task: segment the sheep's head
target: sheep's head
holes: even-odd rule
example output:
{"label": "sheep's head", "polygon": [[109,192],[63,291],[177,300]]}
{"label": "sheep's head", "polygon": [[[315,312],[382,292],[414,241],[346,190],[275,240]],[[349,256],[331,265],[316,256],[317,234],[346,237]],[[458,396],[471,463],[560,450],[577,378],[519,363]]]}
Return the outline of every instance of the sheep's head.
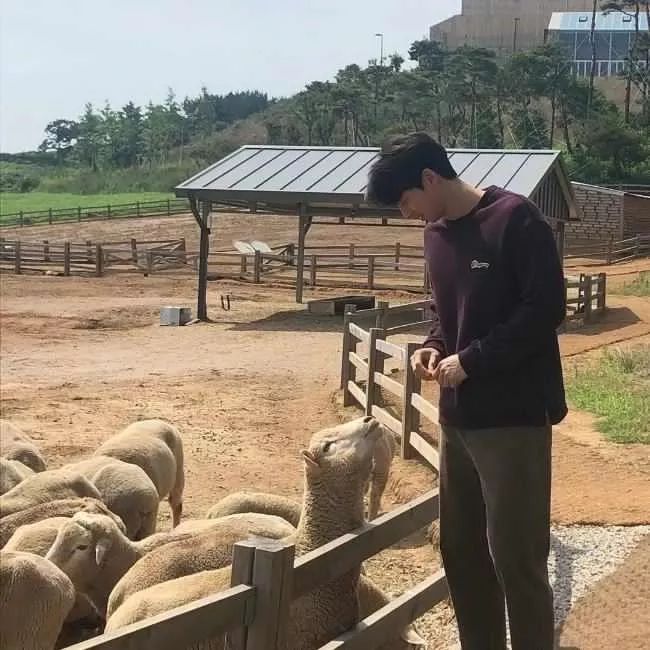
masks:
{"label": "sheep's head", "polygon": [[119,528],[114,520],[109,516],[84,512],[78,512],[67,522],[60,529],[55,540],[46,557],[66,573],[78,590],[83,591],[91,584],[98,574],[102,566],[114,540],[120,533]]}
{"label": "sheep's head", "polygon": [[364,481],[369,477],[375,445],[383,434],[383,429],[378,421],[370,415],[333,427],[322,430],[312,436],[308,449],[302,452],[307,476],[336,476],[355,475]]}
{"label": "sheep's head", "polygon": [[17,444],[10,455],[10,458],[18,461],[35,472],[42,472],[46,470],[46,464],[42,455],[34,445],[27,443],[20,444]]}

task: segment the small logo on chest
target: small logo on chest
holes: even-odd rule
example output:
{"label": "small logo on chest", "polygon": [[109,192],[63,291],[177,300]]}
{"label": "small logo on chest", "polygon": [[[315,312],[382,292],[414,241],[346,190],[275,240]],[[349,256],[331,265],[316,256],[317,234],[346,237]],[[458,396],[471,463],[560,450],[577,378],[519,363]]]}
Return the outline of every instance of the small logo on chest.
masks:
{"label": "small logo on chest", "polygon": [[473,259],[470,266],[471,270],[486,270],[490,268],[490,263],[488,262],[482,262],[475,259]]}

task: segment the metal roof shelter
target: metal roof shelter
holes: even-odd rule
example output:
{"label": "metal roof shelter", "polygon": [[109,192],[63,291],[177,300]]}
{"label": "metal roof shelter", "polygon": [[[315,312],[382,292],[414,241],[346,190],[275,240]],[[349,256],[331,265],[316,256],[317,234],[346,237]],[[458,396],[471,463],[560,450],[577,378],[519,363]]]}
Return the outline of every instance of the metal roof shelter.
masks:
{"label": "metal roof shelter", "polygon": [[[199,319],[207,318],[206,300],[209,217],[213,205],[241,208],[260,214],[290,214],[299,217],[296,300],[301,303],[303,290],[304,247],[306,234],[316,218],[336,216],[340,224],[349,224],[362,217],[380,218],[382,224],[388,225],[388,219],[395,220],[391,225],[418,225],[412,221],[401,217],[398,210],[374,207],[366,203],[364,197],[369,169],[379,154],[379,148],[280,146],[251,145],[242,147],[198,173],[175,188],[176,196],[188,198],[194,215],[201,230],[198,314]],[[452,165],[463,180],[477,187],[496,185],[531,198],[558,225],[560,246],[563,239],[563,223],[576,217],[573,192],[559,152],[550,150],[484,150],[450,149],[449,154]]]}
{"label": "metal roof shelter", "polygon": [[[550,20],[548,29],[552,31],[585,31],[590,32],[592,27],[592,11],[586,12],[553,12]],[[614,11],[606,12],[596,12],[596,20],[595,29],[598,31],[635,31],[635,18],[627,13]],[[646,32],[649,28],[647,16],[643,11],[639,16],[639,29]]]}

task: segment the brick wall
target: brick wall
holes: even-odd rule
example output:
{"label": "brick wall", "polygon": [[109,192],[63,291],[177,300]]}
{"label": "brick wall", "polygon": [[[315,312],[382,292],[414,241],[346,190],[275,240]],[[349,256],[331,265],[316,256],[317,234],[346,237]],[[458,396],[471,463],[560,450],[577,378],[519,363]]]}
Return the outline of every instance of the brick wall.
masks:
{"label": "brick wall", "polygon": [[575,193],[578,212],[581,221],[570,222],[566,224],[566,240],[568,245],[586,242],[606,242],[613,238],[618,241],[623,238],[624,193],[617,191],[593,186],[574,183],[573,188]]}

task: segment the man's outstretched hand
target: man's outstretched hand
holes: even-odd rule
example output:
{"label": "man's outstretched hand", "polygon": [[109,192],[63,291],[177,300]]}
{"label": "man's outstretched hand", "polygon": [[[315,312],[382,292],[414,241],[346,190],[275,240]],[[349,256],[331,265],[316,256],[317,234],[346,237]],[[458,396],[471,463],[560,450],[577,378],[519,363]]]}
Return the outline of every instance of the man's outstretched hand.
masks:
{"label": "man's outstretched hand", "polygon": [[441,387],[454,388],[463,383],[468,377],[460,362],[458,354],[454,354],[446,358],[439,362],[434,372],[434,379],[436,379]]}
{"label": "man's outstretched hand", "polygon": [[411,358],[411,366],[416,376],[426,381],[430,381],[436,379],[436,371],[442,355],[439,350],[432,348],[423,348],[416,351]]}

